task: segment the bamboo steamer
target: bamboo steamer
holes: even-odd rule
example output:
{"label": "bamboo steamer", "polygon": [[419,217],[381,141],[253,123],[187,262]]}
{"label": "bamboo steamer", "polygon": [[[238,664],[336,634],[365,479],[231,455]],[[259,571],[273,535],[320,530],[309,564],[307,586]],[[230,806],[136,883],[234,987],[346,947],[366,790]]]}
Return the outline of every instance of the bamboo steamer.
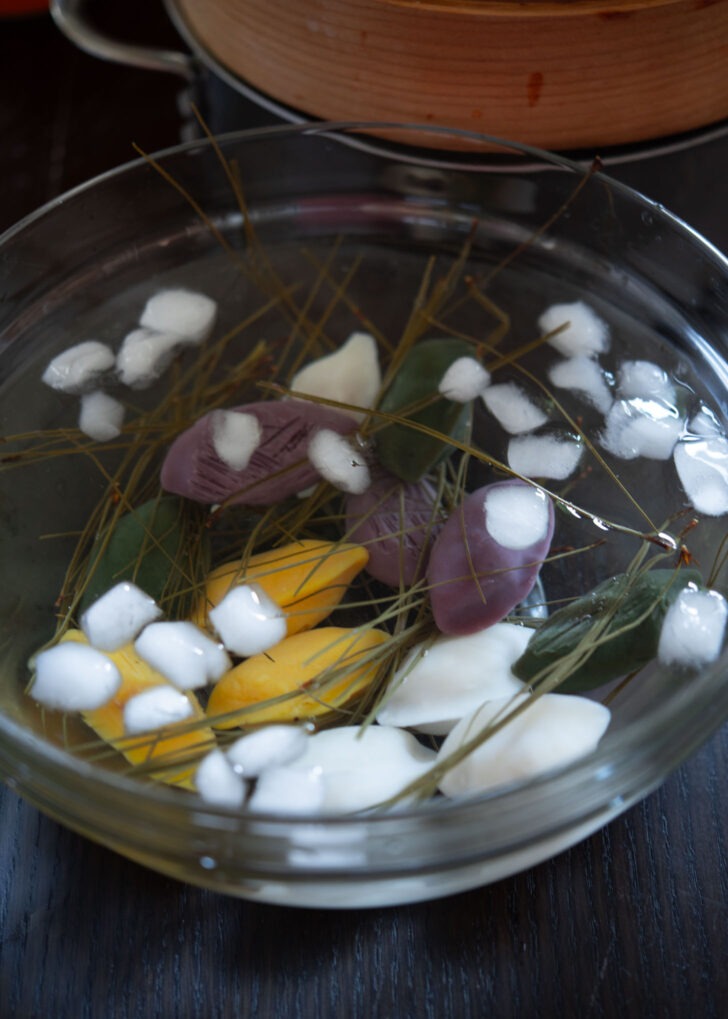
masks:
{"label": "bamboo steamer", "polygon": [[696,129],[728,116],[728,0],[174,0],[192,35],[228,71],[277,101],[315,118],[429,124],[480,131],[549,149],[572,149],[622,145]]}

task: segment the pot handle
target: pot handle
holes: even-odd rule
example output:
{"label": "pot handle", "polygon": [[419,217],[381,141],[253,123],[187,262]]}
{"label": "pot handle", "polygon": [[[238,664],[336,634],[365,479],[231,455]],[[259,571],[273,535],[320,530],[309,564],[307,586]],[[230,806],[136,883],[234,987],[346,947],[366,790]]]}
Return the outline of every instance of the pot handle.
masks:
{"label": "pot handle", "polygon": [[64,35],[83,51],[99,58],[145,69],[175,73],[190,81],[194,76],[194,61],[191,55],[175,51],[134,45],[118,41],[95,28],[86,18],[85,12],[89,0],[51,0],[50,11],[55,23]]}

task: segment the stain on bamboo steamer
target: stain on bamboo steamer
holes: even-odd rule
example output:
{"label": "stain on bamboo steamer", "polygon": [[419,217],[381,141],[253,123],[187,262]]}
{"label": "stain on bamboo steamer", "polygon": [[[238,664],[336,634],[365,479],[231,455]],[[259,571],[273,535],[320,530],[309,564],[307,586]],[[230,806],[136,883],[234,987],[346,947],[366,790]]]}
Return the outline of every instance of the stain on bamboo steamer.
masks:
{"label": "stain on bamboo steamer", "polygon": [[588,0],[492,2],[481,0],[175,0],[195,40],[219,62],[245,82],[275,100],[315,118],[431,124],[480,131],[546,148],[564,149],[625,144],[692,130],[728,116],[728,0]]}

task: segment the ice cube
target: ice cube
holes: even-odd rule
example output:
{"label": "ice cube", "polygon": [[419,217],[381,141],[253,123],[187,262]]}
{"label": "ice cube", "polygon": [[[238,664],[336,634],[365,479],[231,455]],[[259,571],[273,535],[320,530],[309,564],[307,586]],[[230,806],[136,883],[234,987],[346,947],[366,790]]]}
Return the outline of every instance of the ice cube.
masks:
{"label": "ice cube", "polygon": [[145,626],[159,617],[162,613],[155,601],[134,584],[129,582],[120,582],[96,600],[81,616],[81,627],[91,644],[102,651],[113,651],[134,640]]}
{"label": "ice cube", "polygon": [[461,357],[452,362],[440,381],[438,388],[439,392],[448,399],[460,403],[466,403],[474,399],[486,389],[490,382],[490,374],[475,358],[467,357]]}
{"label": "ice cube", "polygon": [[507,456],[509,466],[520,475],[525,477],[564,480],[572,474],[578,465],[583,451],[583,444],[574,436],[536,435],[515,437],[509,441]]}
{"label": "ice cube", "polygon": [[594,356],[605,352],[609,345],[609,327],[584,300],[571,303],[561,303],[553,305],[543,312],[538,321],[539,326],[543,334],[550,333],[568,322],[568,325],[549,340],[550,344],[567,358],[581,355]]}
{"label": "ice cube", "polygon": [[177,350],[183,345],[184,338],[174,333],[163,333],[147,328],[139,328],[129,333],[124,339],[116,359],[116,367],[121,383],[135,389],[145,389],[159,378],[168,366]]}
{"label": "ice cube", "polygon": [[616,400],[606,418],[605,427],[600,440],[603,447],[609,452],[622,459],[633,459],[639,456],[657,460],[669,459],[684,428],[684,420],[672,404],[656,398],[632,398]]}
{"label": "ice cube", "polygon": [[216,302],[204,295],[183,288],[162,290],[149,299],[143,311],[139,324],[143,327],[162,333],[173,333],[186,338],[191,343],[201,343],[211,332],[216,317],[217,309]]}
{"label": "ice cube", "polygon": [[720,423],[714,411],[702,403],[698,410],[689,421],[687,430],[689,434],[699,436],[713,436],[722,435],[723,433]]}
{"label": "ice cube", "polygon": [[221,749],[215,749],[205,756],[198,767],[195,776],[195,784],[198,792],[204,801],[212,805],[234,809],[241,807],[245,799],[247,788],[245,782],[236,772]]}
{"label": "ice cube", "polygon": [[123,711],[124,730],[127,735],[133,735],[158,729],[176,723],[182,722],[193,714],[193,707],[188,696],[171,686],[160,685],[143,691],[132,697],[125,703]]}
{"label": "ice cube", "polygon": [[711,516],[720,516],[728,512],[728,439],[720,435],[708,435],[704,438],[687,437],[678,442],[674,450],[674,460],[677,472],[684,490],[691,504],[698,512]]}
{"label": "ice cube", "polygon": [[262,653],[275,645],[286,636],[287,626],[285,617],[281,609],[265,592],[260,586],[254,584],[246,585],[241,584],[232,588],[217,606],[209,611],[209,619],[226,648],[238,655],[247,657]]}
{"label": "ice cube", "polygon": [[361,494],[368,488],[371,480],[368,466],[362,454],[356,450],[348,438],[328,429],[323,428],[314,434],[309,444],[308,451],[309,460],[325,480],[342,491],[354,494]]}
{"label": "ice cube", "polygon": [[547,421],[547,414],[529,398],[523,389],[514,383],[502,383],[487,387],[481,395],[484,404],[509,434],[519,434],[537,429]]}
{"label": "ice cube", "polygon": [[647,399],[654,398],[673,403],[675,399],[675,388],[666,371],[654,363],[643,360],[627,360],[620,365],[618,373],[618,392],[620,397],[624,399],[638,398]]}
{"label": "ice cube", "polygon": [[225,464],[233,470],[240,471],[246,468],[252,455],[259,446],[262,436],[262,430],[259,420],[252,414],[229,410],[218,410],[211,413],[212,427],[212,441],[215,452]]}
{"label": "ice cube", "polygon": [[488,534],[501,547],[511,549],[526,549],[544,540],[550,526],[550,503],[544,492],[537,488],[524,484],[489,486],[484,503],[486,527]]}
{"label": "ice cube", "polygon": [[120,434],[125,413],[124,406],[116,399],[101,391],[96,391],[82,395],[78,426],[81,431],[94,440],[100,442],[110,441]]}
{"label": "ice cube", "polygon": [[548,373],[551,383],[556,387],[571,390],[584,398],[603,414],[608,412],[614,400],[604,372],[595,359],[584,355],[563,359],[552,367]]}
{"label": "ice cube", "polygon": [[231,663],[221,644],[212,640],[191,622],[183,621],[153,622],[145,628],[135,642],[137,654],[181,690],[198,688],[218,679],[231,668]]}
{"label": "ice cube", "polygon": [[30,692],[35,700],[47,707],[65,712],[94,710],[106,704],[116,693],[122,682],[121,673],[114,663],[100,651],[84,644],[65,642],[43,651],[35,659],[36,673]]}
{"label": "ice cube", "polygon": [[108,346],[96,340],[88,340],[71,347],[55,357],[43,372],[42,381],[54,389],[69,393],[79,393],[90,386],[97,386],[100,376],[112,368],[115,362],[115,356]]}
{"label": "ice cube", "polygon": [[668,610],[662,624],[658,648],[658,657],[664,663],[695,667],[707,664],[717,659],[722,648],[728,611],[728,604],[723,596],[716,591],[699,589],[693,584],[688,584],[679,594]]}

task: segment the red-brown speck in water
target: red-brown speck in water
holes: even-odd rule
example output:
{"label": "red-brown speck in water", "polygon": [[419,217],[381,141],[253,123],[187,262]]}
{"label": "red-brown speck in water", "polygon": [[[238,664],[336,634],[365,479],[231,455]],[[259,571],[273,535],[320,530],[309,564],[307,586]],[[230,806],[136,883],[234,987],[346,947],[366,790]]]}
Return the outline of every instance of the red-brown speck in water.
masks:
{"label": "red-brown speck in water", "polygon": [[537,105],[540,97],[543,85],[543,74],[540,72],[534,72],[529,75],[527,86],[527,96],[529,108]]}
{"label": "red-brown speck in water", "polygon": [[482,119],[483,115],[483,111],[480,109],[474,109],[471,114],[472,119],[478,120]]}

